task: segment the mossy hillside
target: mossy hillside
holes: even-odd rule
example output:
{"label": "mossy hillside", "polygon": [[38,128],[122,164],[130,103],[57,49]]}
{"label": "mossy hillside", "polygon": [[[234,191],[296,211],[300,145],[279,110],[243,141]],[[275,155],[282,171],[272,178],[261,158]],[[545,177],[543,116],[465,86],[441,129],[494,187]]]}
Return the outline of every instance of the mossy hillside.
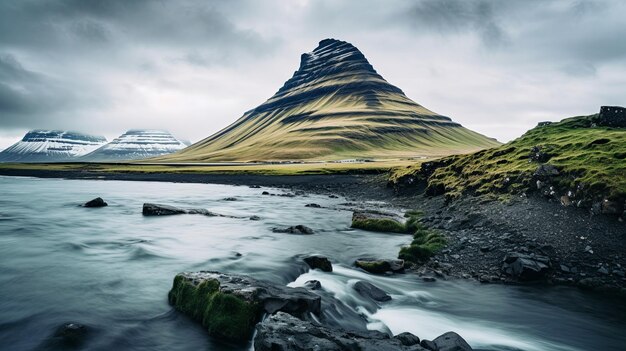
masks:
{"label": "mossy hillside", "polygon": [[[626,199],[626,129],[595,126],[594,121],[595,115],[569,118],[559,122],[537,127],[529,131],[519,138],[502,146],[465,155],[457,155],[394,170],[390,177],[390,184],[400,190],[406,187],[417,187],[422,183],[428,196],[445,194],[449,199],[454,199],[465,193],[477,195],[490,195],[527,193],[537,189],[534,173],[541,162],[556,166],[560,174],[550,179],[550,184],[562,195],[569,192],[577,199],[587,203],[604,199]],[[533,147],[539,148],[544,158],[538,161],[532,161],[530,157]]]}
{"label": "mossy hillside", "polygon": [[177,275],[174,280],[173,286],[168,295],[169,302],[179,311],[200,322],[208,330],[209,334],[219,338],[235,342],[245,342],[250,339],[255,325],[260,318],[261,310],[258,305],[235,295],[220,292],[220,283],[214,279],[207,279],[196,286],[187,279],[181,275]]}

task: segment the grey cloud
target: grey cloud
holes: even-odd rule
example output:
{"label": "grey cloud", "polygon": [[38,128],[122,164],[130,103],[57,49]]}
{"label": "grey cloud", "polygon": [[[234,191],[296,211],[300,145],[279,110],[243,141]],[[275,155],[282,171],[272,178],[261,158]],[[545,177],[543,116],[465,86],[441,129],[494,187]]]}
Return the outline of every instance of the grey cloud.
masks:
{"label": "grey cloud", "polygon": [[505,41],[507,36],[505,31],[501,26],[495,12],[494,8],[498,6],[498,2],[488,1],[444,0],[423,0],[415,3],[409,11],[408,14],[412,26],[422,29],[435,30],[443,34],[454,33],[456,34],[468,31],[473,31],[477,33],[486,45],[493,46],[498,45]]}

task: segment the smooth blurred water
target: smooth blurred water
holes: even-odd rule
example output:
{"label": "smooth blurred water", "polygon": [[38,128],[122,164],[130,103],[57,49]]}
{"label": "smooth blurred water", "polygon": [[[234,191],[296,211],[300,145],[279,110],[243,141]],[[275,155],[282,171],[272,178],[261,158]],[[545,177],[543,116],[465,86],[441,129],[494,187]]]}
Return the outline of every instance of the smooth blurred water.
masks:
{"label": "smooth blurred water", "polygon": [[[626,343],[626,309],[622,301],[603,298],[567,288],[541,288],[486,285],[463,281],[424,283],[412,275],[374,276],[352,268],[351,264],[358,256],[395,257],[400,246],[408,242],[411,237],[349,229],[351,212],[346,210],[304,207],[309,202],[336,209],[347,200],[315,195],[291,197],[261,196],[262,189],[221,185],[21,178],[0,177],[0,350],[52,349],[47,342],[58,326],[70,321],[85,324],[90,330],[84,348],[91,350],[242,350],[250,347],[224,344],[211,339],[200,326],[173,310],[166,301],[174,274],[182,271],[213,270],[230,273],[241,273],[282,284],[298,286],[311,279],[319,280],[326,291],[342,301],[344,310],[358,312],[369,329],[389,330],[394,333],[409,331],[423,338],[431,339],[449,330],[458,331],[476,350],[623,350]],[[217,213],[247,217],[258,214],[261,220],[186,215],[159,217],[143,217],[140,210],[145,201],[191,208],[206,208]],[[377,306],[355,295],[351,286],[358,280],[367,280],[388,291],[394,300]],[[298,255],[317,253],[331,257],[335,268],[333,274],[314,271],[305,273]],[[317,234],[306,236],[272,233],[271,227],[303,224],[313,228]],[[100,195],[109,203],[109,207],[90,209],[78,205]],[[336,323],[353,328],[355,322],[339,309],[333,316]],[[238,201],[224,201],[225,197],[236,197]]]}

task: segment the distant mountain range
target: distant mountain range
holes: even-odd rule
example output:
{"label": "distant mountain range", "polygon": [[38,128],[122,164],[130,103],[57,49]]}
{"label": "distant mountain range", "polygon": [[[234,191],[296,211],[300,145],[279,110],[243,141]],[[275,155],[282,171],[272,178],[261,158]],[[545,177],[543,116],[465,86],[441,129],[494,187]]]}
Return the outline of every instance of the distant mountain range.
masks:
{"label": "distant mountain range", "polygon": [[230,126],[179,152],[155,159],[160,161],[185,162],[303,160],[332,160],[352,158],[384,158],[445,155],[475,151],[500,145],[497,141],[465,128],[448,117],[437,114],[412,101],[398,88],[390,84],[378,74],[359,50],[349,43],[333,39],[325,39],[311,52],[302,55],[300,67],[278,92],[263,104],[247,112]]}
{"label": "distant mountain range", "polygon": [[130,130],[108,143],[104,137],[65,131],[53,131],[35,130],[27,133],[23,139],[0,153],[0,162],[118,162],[141,159],[163,155],[175,152],[187,147],[188,143],[178,140],[168,132],[159,130]]}
{"label": "distant mountain range", "polygon": [[80,156],[84,155],[104,145],[107,141],[105,137],[91,135],[68,131],[54,130],[32,130],[25,135],[21,140],[4,150],[0,154],[0,162],[60,162],[73,160]]}
{"label": "distant mountain range", "polygon": [[169,154],[184,149],[187,145],[173,136],[169,132],[160,130],[142,130],[137,129],[128,131],[107,144],[79,158],[78,161],[87,162],[112,162],[142,159]]}

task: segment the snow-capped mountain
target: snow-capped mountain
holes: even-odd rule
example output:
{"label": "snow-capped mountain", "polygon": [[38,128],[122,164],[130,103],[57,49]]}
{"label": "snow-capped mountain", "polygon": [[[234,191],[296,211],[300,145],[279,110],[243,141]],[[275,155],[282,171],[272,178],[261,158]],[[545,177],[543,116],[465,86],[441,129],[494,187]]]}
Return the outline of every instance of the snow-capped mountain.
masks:
{"label": "snow-capped mountain", "polygon": [[128,131],[112,141],[88,154],[80,158],[81,161],[90,162],[112,162],[130,160],[135,160],[168,154],[181,150],[187,146],[168,132],[160,130],[144,130],[136,129]]}
{"label": "snow-capped mountain", "polygon": [[0,153],[0,162],[54,162],[75,161],[77,157],[84,155],[104,145],[107,141],[105,137],[91,135],[68,131],[54,130],[31,130],[23,138],[23,139],[9,147]]}

